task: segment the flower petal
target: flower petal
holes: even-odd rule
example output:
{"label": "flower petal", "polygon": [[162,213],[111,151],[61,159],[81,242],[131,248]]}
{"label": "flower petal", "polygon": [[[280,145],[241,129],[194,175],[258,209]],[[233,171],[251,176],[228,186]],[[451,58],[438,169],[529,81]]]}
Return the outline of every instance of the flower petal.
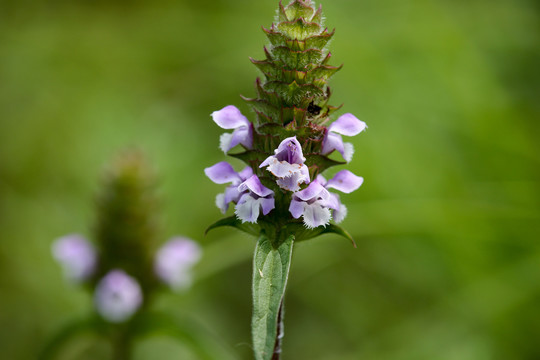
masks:
{"label": "flower petal", "polygon": [[338,224],[344,220],[347,215],[348,211],[347,207],[345,205],[341,204],[340,205],[339,209],[337,209],[333,210],[332,214],[334,222],[337,224]]}
{"label": "flower petal", "polygon": [[132,316],[138,310],[141,305],[143,300],[143,296],[141,288],[137,281],[132,277],[128,275],[122,270],[111,270],[98,284],[95,293],[95,303],[96,309],[101,316],[108,321],[115,323],[123,322]]}
{"label": "flower petal", "polygon": [[296,136],[290,137],[283,140],[275,151],[275,157],[280,161],[285,161],[291,164],[303,164],[306,159],[304,158],[301,145],[296,138]]}
{"label": "flower petal", "polygon": [[302,190],[295,193],[294,196],[304,201],[308,201],[313,199],[320,198],[326,200],[330,197],[330,193],[326,189],[325,187],[318,183],[319,182],[314,181],[306,188]]}
{"label": "flower petal", "polygon": [[229,203],[226,202],[224,193],[221,193],[216,195],[215,203],[218,208],[224,215],[228,209]]}
{"label": "flower petal", "polygon": [[232,133],[223,133],[220,137],[220,143],[219,147],[225,154],[232,148],[231,143],[233,135]]}
{"label": "flower petal", "polygon": [[358,119],[353,115],[348,113],[341,116],[334,122],[329,126],[328,131],[348,136],[354,136],[365,130],[367,128],[366,123]]}
{"label": "flower petal", "polygon": [[250,166],[246,166],[243,170],[241,170],[238,174],[242,180],[243,181],[247,180],[247,179],[253,175],[253,171],[251,167]]}
{"label": "flower petal", "polygon": [[225,214],[229,207],[229,204],[232,202],[236,203],[239,199],[241,194],[238,190],[238,186],[232,185],[226,188],[224,193],[221,193],[216,196],[216,206],[220,209],[223,214]]}
{"label": "flower petal", "polygon": [[276,182],[281,188],[290,191],[295,192],[300,190],[300,184],[305,183],[309,183],[309,171],[306,165],[302,165],[300,171],[293,172],[290,176],[279,178]]}
{"label": "flower petal", "polygon": [[331,214],[330,209],[324,207],[320,204],[320,200],[310,204],[305,203],[304,208],[303,217],[304,223],[307,228],[314,228],[322,225],[324,226],[328,224],[331,218]]}
{"label": "flower petal", "polygon": [[241,179],[230,164],[226,162],[220,162],[210,167],[205,169],[204,171],[207,176],[211,180],[215,183],[219,184],[230,183],[237,184],[241,182]]}
{"label": "flower petal", "polygon": [[322,205],[331,209],[335,210],[339,209],[339,208],[341,204],[339,197],[339,195],[333,193],[329,193],[330,197],[329,195],[328,199],[322,200],[320,200]]}
{"label": "flower petal", "polygon": [[231,134],[226,133],[221,135],[220,140],[220,149],[226,153],[233,148],[239,144],[243,145],[249,149],[252,147],[252,131],[251,127],[240,127]]}
{"label": "flower petal", "polygon": [[267,170],[271,172],[275,176],[279,178],[287,177],[291,175],[296,172],[300,172],[303,164],[290,163],[283,161],[279,161],[276,157],[272,156],[272,157],[266,160],[262,163],[268,165]]}
{"label": "flower petal", "polygon": [[326,185],[327,188],[332,188],[340,191],[346,193],[350,193],[358,189],[362,185],[364,178],[357,176],[351,172],[347,170],[342,170],[336,174]]}
{"label": "flower petal", "polygon": [[59,262],[63,269],[64,275],[69,281],[80,282],[85,280],[94,273],[97,262],[97,256],[94,248],[89,241],[81,235],[74,234],[62,237],[55,241],[52,246],[53,257]]}
{"label": "flower petal", "polygon": [[319,174],[318,174],[316,178],[316,181],[320,184],[326,187],[327,181],[325,177],[323,175]]}
{"label": "flower petal", "polygon": [[335,150],[339,151],[343,156],[344,152],[344,146],[343,141],[341,135],[334,133],[328,131],[325,136],[323,141],[322,154],[326,155],[330,153],[334,150]]}
{"label": "flower petal", "polygon": [[340,152],[347,163],[351,161],[354,153],[354,146],[350,143],[344,143],[343,145],[344,149],[342,153],[340,150]]}
{"label": "flower petal", "polygon": [[302,215],[304,211],[304,207],[306,203],[303,201],[299,201],[294,198],[293,198],[290,203],[289,210],[292,216],[297,219]]}
{"label": "flower petal", "polygon": [[260,203],[262,198],[256,199],[246,192],[241,198],[236,206],[235,211],[236,216],[244,223],[245,222],[256,223],[260,212]]}
{"label": "flower petal", "polygon": [[260,203],[263,211],[263,215],[267,215],[271,210],[275,208],[275,201],[274,197],[269,197],[271,198],[260,198]]}
{"label": "flower petal", "polygon": [[213,119],[217,125],[224,129],[236,129],[242,126],[247,126],[250,124],[248,120],[245,116],[241,114],[240,110],[234,106],[230,105],[218,111],[213,112],[211,115]]}
{"label": "flower petal", "polygon": [[238,186],[238,190],[239,192],[243,192],[247,190],[249,190],[254,193],[258,196],[260,197],[264,197],[275,194],[274,193],[274,192],[263,185],[262,184],[259,179],[255,174]]}
{"label": "flower petal", "polygon": [[175,237],[169,241],[158,250],[154,265],[157,276],[168,285],[175,290],[184,289],[191,284],[191,269],[200,259],[202,255],[201,247],[194,241],[190,239],[182,237]]}

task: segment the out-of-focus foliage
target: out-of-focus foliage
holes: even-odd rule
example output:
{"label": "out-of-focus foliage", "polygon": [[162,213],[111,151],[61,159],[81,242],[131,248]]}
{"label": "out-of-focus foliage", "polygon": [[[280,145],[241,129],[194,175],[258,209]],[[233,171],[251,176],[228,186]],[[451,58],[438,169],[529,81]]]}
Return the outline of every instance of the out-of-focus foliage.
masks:
{"label": "out-of-focus foliage", "polygon": [[[331,0],[323,3],[329,27],[338,29],[331,46],[335,61],[346,65],[332,80],[333,100],[368,123],[369,130],[354,139],[356,154],[349,168],[367,180],[360,190],[346,197],[350,215],[343,224],[355,238],[358,249],[333,234],[296,246],[287,296],[284,358],[333,360],[424,359],[428,360],[538,359],[540,330],[540,63],[540,9],[534,0],[417,0]],[[278,1],[81,1],[4,1],[0,5],[0,348],[5,359],[33,359],[50,335],[74,317],[86,315],[90,301],[83,290],[65,285],[49,251],[54,238],[74,231],[90,235],[96,189],[101,166],[126,146],[137,146],[148,154],[161,176],[164,239],[176,233],[202,240],[205,250],[195,286],[187,293],[161,297],[156,307],[205,329],[205,335],[229,348],[241,359],[250,359],[251,256],[255,243],[250,236],[225,227],[203,237],[205,227],[221,217],[214,205],[215,186],[205,178],[202,169],[224,158],[217,149],[220,130],[210,119],[210,112],[234,103],[246,114],[250,112],[238,95],[254,96],[253,83],[258,73],[247,57],[261,57],[265,38],[259,26],[270,25]],[[169,337],[149,337],[137,343],[136,359],[196,358],[187,347]],[[84,337],[66,349],[65,358],[92,359],[107,351],[106,345]]]}

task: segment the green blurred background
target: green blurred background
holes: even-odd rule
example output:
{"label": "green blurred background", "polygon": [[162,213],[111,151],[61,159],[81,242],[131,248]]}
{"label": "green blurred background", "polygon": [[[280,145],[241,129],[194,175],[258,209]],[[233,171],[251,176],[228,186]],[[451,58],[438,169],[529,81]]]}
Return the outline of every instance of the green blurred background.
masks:
{"label": "green blurred background", "polygon": [[[331,46],[334,64],[346,64],[333,80],[333,102],[367,122],[369,130],[352,139],[357,151],[349,168],[366,179],[360,191],[343,197],[350,214],[343,224],[356,238],[358,249],[332,235],[296,246],[287,296],[285,359],[357,360],[414,359],[436,360],[540,359],[540,75],[540,6],[536,0],[334,0],[323,2],[329,27],[338,29]],[[197,324],[203,334],[238,359],[250,359],[250,294],[252,239],[231,229],[219,229],[204,238],[203,229],[221,216],[214,206],[214,196],[223,189],[205,178],[202,169],[226,158],[218,149],[219,130],[208,114],[230,103],[249,113],[238,94],[252,95],[257,71],[247,57],[262,58],[266,40],[259,26],[270,26],[278,1],[173,0],[1,1],[0,10],[0,344],[2,359],[33,359],[46,341],[69,320],[87,313],[92,300],[83,290],[66,285],[49,253],[52,240],[67,233],[79,232],[90,236],[94,219],[94,200],[103,166],[122,149],[134,145],[147,153],[161,177],[163,240],[178,233],[200,240],[206,250],[195,285],[187,294],[165,295],[154,305]],[[187,346],[164,336],[140,340],[135,359],[196,359]],[[92,358],[92,340],[72,349],[73,358]]]}

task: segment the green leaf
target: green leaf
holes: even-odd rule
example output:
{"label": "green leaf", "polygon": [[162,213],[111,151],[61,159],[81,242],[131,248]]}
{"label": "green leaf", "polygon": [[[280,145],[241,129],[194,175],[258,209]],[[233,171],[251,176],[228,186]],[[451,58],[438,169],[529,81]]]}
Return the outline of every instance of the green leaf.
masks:
{"label": "green leaf", "polygon": [[316,12],[313,16],[311,20],[311,22],[315,22],[321,24],[322,24],[323,20],[322,5],[319,5],[319,6]]}
{"label": "green leaf", "polygon": [[221,227],[228,226],[237,228],[237,229],[252,235],[258,236],[260,232],[260,227],[256,224],[246,223],[242,223],[239,219],[234,216],[229,217],[225,218],[219,220],[208,227],[205,232],[205,235],[211,230]]}
{"label": "green leaf", "polygon": [[297,242],[309,240],[324,234],[336,234],[341,236],[345,238],[350,241],[355,248],[357,247],[355,242],[351,235],[345,230],[341,227],[334,224],[330,224],[325,227],[321,226],[311,229],[306,228],[303,224],[299,223],[291,223],[287,225],[287,233],[295,233],[295,241]]}
{"label": "green leaf", "polygon": [[330,78],[338,71],[342,68],[342,65],[337,67],[333,66],[323,65],[325,66],[320,66],[313,69],[308,72],[307,73],[306,77],[306,81],[310,82],[315,80],[316,79],[322,79],[327,80]]}
{"label": "green leaf", "polygon": [[270,29],[267,29],[263,28],[263,30],[268,38],[270,42],[273,46],[285,46],[287,45],[287,41],[290,40],[288,37],[281,33],[274,30],[274,28]]}
{"label": "green leaf", "polygon": [[278,331],[279,314],[284,295],[290,267],[294,237],[292,234],[280,244],[276,248],[267,236],[263,233],[259,238],[255,251],[253,265],[253,308],[252,327],[253,345],[256,360],[270,360],[272,357]]}
{"label": "green leaf", "polygon": [[92,317],[76,319],[68,323],[50,339],[37,358],[43,360],[49,360],[56,359],[61,352],[68,343],[83,335],[88,334],[99,335],[104,333],[104,329],[101,328],[102,324],[97,318],[92,316]]}
{"label": "green leaf", "polygon": [[272,51],[276,58],[280,60],[289,70],[297,70],[302,71],[308,68],[313,68],[318,67],[322,56],[322,52],[317,49],[311,49],[303,51],[294,51],[287,47],[276,47],[272,49]]}
{"label": "green leaf", "polygon": [[330,34],[326,29],[323,33],[317,35],[311,36],[305,39],[305,49],[309,49],[313,48],[321,50],[326,46],[333,36],[335,32],[336,31],[332,31]]}
{"label": "green leaf", "polygon": [[245,100],[255,112],[264,114],[267,117],[276,121],[280,118],[281,112],[280,110],[265,100],[254,99],[250,99],[244,98],[244,102]]}
{"label": "green leaf", "polygon": [[173,316],[169,313],[153,312],[144,314],[136,323],[132,325],[137,336],[168,336],[178,341],[192,350],[199,360],[229,359],[234,359],[233,354],[227,349],[223,347],[216,341],[212,337],[207,331],[198,324],[186,318],[179,319]]}
{"label": "green leaf", "polygon": [[277,25],[277,29],[285,34],[292,39],[304,40],[309,37],[320,34],[322,30],[321,26],[319,24],[305,21],[303,18],[300,18],[295,21],[285,22],[280,23]]}

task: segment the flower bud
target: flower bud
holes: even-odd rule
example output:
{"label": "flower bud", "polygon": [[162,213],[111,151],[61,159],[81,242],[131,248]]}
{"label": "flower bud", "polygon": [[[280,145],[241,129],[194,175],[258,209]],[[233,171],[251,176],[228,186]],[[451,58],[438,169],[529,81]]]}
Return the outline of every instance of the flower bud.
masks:
{"label": "flower bud", "polygon": [[106,320],[113,323],[119,323],[128,320],[141,306],[143,299],[141,288],[138,282],[132,277],[128,275],[122,270],[111,270],[98,284],[95,291],[95,304],[97,312]]}

